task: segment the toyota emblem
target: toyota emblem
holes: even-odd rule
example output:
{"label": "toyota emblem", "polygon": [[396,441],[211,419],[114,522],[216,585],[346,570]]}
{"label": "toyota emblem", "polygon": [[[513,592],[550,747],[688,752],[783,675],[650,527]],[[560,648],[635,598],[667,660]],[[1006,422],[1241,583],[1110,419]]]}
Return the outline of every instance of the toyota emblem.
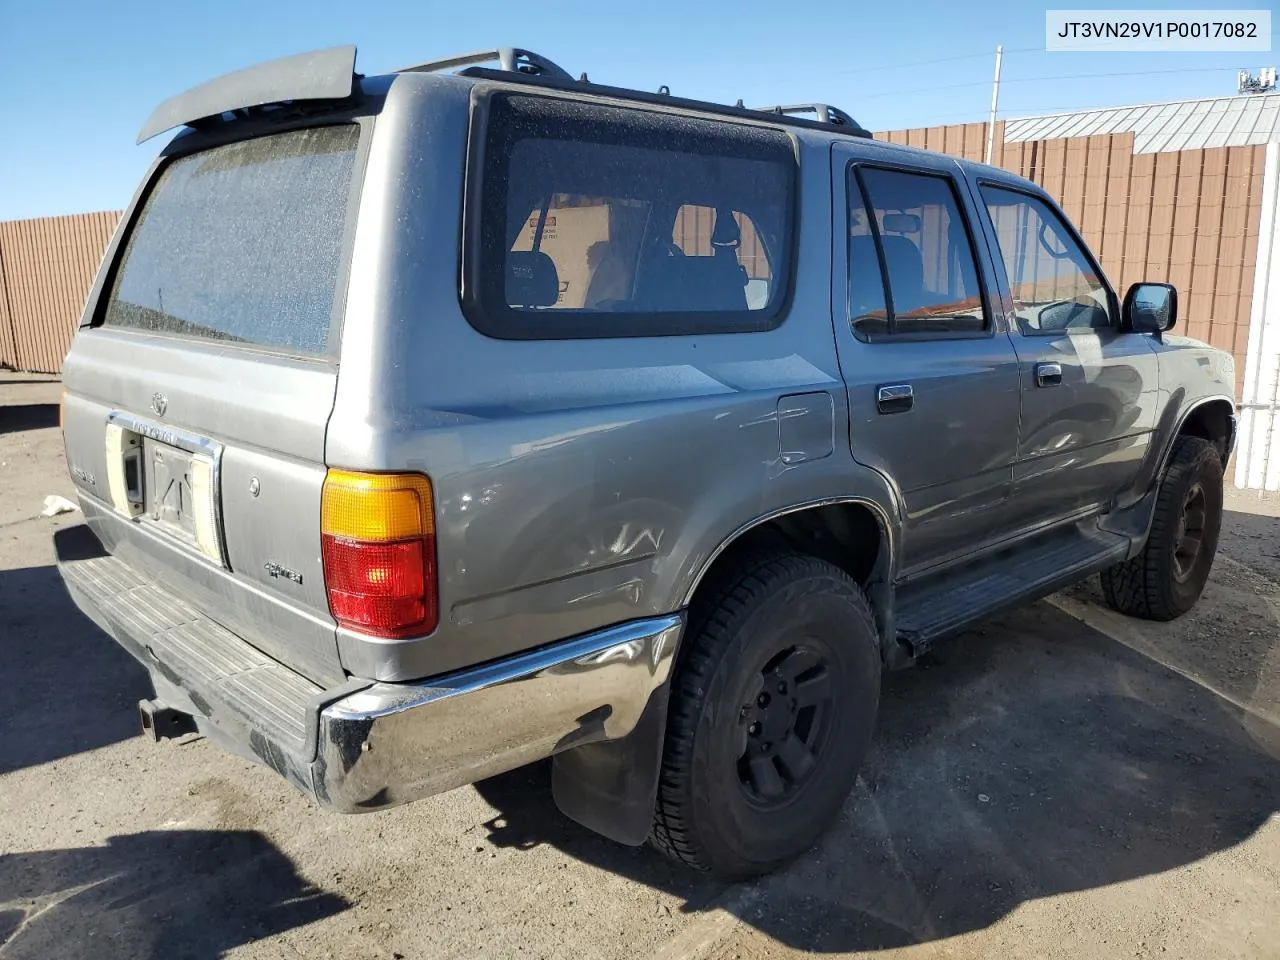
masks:
{"label": "toyota emblem", "polygon": [[162,417],[165,415],[167,409],[168,401],[167,397],[163,393],[157,392],[152,394],[151,403],[152,409],[157,416]]}

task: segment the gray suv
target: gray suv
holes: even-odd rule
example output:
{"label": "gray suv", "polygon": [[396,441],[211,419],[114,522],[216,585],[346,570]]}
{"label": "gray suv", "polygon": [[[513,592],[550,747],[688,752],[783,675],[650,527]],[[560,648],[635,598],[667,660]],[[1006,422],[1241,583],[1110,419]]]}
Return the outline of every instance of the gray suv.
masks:
{"label": "gray suv", "polygon": [[55,535],[61,573],[76,604],[150,671],[156,697],[140,704],[142,727],[157,739],[196,731],[273,769],[328,809],[376,811],[552,756],[554,798],[567,816],[626,845],[648,842],[681,862],[726,877],[758,875],[807,849],[842,806],[872,735],[882,670],[904,666],[974,620],[1098,573],[1114,608],[1147,619],[1174,619],[1196,603],[1214,558],[1235,421],[1231,356],[1172,333],[1179,299],[1165,284],[1136,284],[1121,300],[1072,226],[1044,190],[1003,170],[877,141],[835,107],[744,109],[597,85],[525,50],[504,49],[363,77],[350,46],[274,61],[220,78],[160,105],[139,140],[182,126],[147,173],[108,250],[65,364],[64,438],[86,523]]}

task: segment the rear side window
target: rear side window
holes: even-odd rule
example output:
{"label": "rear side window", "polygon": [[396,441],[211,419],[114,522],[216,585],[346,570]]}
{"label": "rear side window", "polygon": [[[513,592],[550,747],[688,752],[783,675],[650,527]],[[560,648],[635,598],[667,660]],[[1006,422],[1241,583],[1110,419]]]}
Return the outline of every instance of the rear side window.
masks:
{"label": "rear side window", "polygon": [[[972,242],[950,177],[861,166],[849,172],[849,316],[858,335],[867,340],[890,335],[945,335],[981,333],[988,326]],[[880,288],[881,264],[885,282]]]}
{"label": "rear side window", "polygon": [[792,243],[795,161],[791,140],[779,131],[647,112],[517,95],[496,94],[489,103],[480,194],[468,219],[468,257],[463,302],[471,323],[489,336],[514,339],[640,336],[764,330],[779,323],[787,289]]}
{"label": "rear side window", "polygon": [[242,343],[302,355],[325,353],[340,267],[346,218],[359,134],[357,125],[349,124],[282,133],[216,147],[172,161],[151,189],[125,248],[104,313],[103,324],[196,338]]}

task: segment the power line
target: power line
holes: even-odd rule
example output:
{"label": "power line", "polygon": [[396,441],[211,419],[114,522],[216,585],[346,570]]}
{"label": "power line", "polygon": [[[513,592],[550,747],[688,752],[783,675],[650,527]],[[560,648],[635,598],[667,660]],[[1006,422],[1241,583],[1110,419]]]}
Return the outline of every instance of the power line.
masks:
{"label": "power line", "polygon": [[[861,67],[852,69],[825,71],[829,74],[841,76],[895,70],[977,59],[989,59],[994,56],[994,51],[990,49],[977,53],[910,62],[901,62],[876,66]],[[1043,47],[1033,47],[1029,48],[1018,48],[1006,50],[1005,54],[1043,51]]]}
{"label": "power line", "polygon": [[[870,100],[892,96],[904,96],[919,93],[927,93],[936,92],[939,88],[937,84],[932,86],[915,88],[904,90],[894,90],[857,97],[859,101]],[[949,90],[978,87],[988,87],[992,84],[989,80],[956,84],[947,84],[945,88]]]}
{"label": "power line", "polygon": [[1219,72],[1226,72],[1232,69],[1242,69],[1220,66],[1218,67],[1186,68],[1173,69],[1074,74],[1010,79],[1002,82],[1007,83],[1032,82],[1097,78],[1107,78],[1175,74]]}
{"label": "power line", "polygon": [[[1198,68],[1112,72],[1106,73],[1088,73],[1005,79],[1001,80],[1003,84],[1020,83],[1028,83],[1097,78],[1131,77],[1170,74],[1203,73],[1223,73],[1236,68],[1222,67],[1206,67]],[[935,92],[938,88],[937,84],[926,87],[921,87],[904,90],[894,90],[861,96],[857,99],[863,101],[892,96],[903,96],[921,93]],[[948,90],[991,86],[988,80],[945,85]]]}
{"label": "power line", "polygon": [[[977,123],[983,122],[980,109],[969,109],[945,114],[935,114],[927,121],[921,122],[917,121],[905,127],[896,127],[892,129],[907,129],[924,128],[938,125],[938,121],[942,121],[960,118],[969,118],[968,122]],[[1039,112],[1062,111],[1073,111],[1081,109],[1076,105],[1053,105],[1045,106],[1023,107],[1002,111],[1002,113],[1015,113],[1033,115]],[[1008,120],[1007,116],[1002,116],[1000,120]]]}

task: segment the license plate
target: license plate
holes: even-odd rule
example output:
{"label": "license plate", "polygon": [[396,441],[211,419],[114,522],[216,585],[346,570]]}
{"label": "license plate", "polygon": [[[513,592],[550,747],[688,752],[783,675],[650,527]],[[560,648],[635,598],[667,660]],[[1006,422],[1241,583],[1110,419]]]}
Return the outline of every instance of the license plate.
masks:
{"label": "license plate", "polygon": [[112,502],[118,512],[196,550],[225,567],[218,510],[218,467],[222,447],[216,442],[115,412],[108,417],[107,432],[108,477]]}
{"label": "license plate", "polygon": [[192,544],[197,545],[196,518],[200,511],[209,509],[209,504],[198,503],[198,496],[193,487],[193,468],[194,454],[166,444],[144,438],[142,446],[144,509],[143,516],[169,534]]}

